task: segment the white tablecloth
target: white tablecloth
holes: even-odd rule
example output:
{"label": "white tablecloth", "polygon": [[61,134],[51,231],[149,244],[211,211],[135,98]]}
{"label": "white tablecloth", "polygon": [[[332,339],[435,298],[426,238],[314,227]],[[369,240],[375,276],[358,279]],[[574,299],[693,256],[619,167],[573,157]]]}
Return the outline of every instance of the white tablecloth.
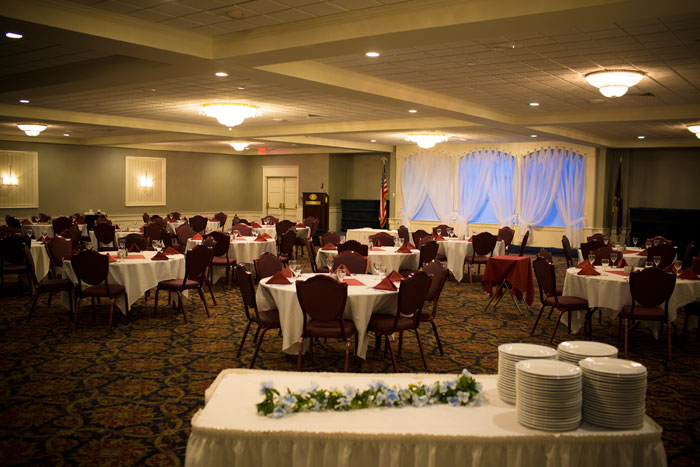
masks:
{"label": "white tablecloth", "polygon": [[[373,273],[373,266],[379,264],[389,273],[393,270],[398,271],[401,269],[409,269],[414,270],[418,269],[419,264],[420,251],[416,249],[410,251],[412,253],[396,253],[397,247],[382,247],[378,248],[374,248],[368,252],[370,262],[369,273]],[[332,263],[332,258],[338,254],[338,250],[324,250],[320,249],[317,251],[316,262],[318,267],[328,267],[330,270]]]}
{"label": "white tablecloth", "polygon": [[256,236],[260,235],[264,233],[268,235],[274,239],[277,235],[275,226],[273,225],[264,225],[259,228],[252,228],[252,233]]}
{"label": "white tablecloth", "polygon": [[392,236],[396,238],[398,236],[398,232],[395,230],[378,229],[368,228],[361,228],[359,229],[348,229],[346,233],[346,240],[356,240],[363,244],[368,244],[370,236],[382,232],[387,233]]}
{"label": "white tablecloth", "polygon": [[168,232],[172,235],[176,235],[176,230],[177,228],[185,223],[185,221],[176,221],[174,222],[166,221],[166,228]]}
{"label": "white tablecloth", "polygon": [[[628,277],[616,274],[603,272],[601,276],[578,276],[579,269],[574,267],[567,269],[563,291],[564,296],[574,296],[586,299],[591,308],[596,307],[602,308],[604,313],[614,318],[623,307],[632,303]],[[700,281],[678,279],[669,302],[669,320],[674,321],[677,316],[677,309],[691,302],[700,300]],[[577,332],[583,323],[585,312],[581,311],[572,313],[572,332]],[[653,330],[657,327],[655,323],[650,323]],[[596,267],[597,271],[602,272],[602,267]]]}
{"label": "white tablecloth", "polygon": [[437,467],[467,466],[550,467],[570,466],[587,467],[657,467],[666,465],[666,457],[661,438],[662,430],[651,418],[645,417],[643,426],[636,430],[613,431],[583,423],[575,432],[551,433],[525,428],[516,421],[516,408],[501,401],[497,392],[495,375],[476,377],[483,387],[485,403],[477,407],[455,407],[441,405],[419,408],[378,408],[338,412],[299,413],[278,420],[258,415],[255,404],[261,401],[260,386],[262,382],[272,382],[280,391],[306,389],[316,382],[321,388],[366,387],[375,380],[405,386],[420,379],[427,384],[455,377],[447,374],[359,374],[272,372],[261,370],[229,369],[221,372],[206,393],[204,408],[194,415],[185,460],[186,467],[215,466],[366,467],[370,466]]}
{"label": "white tablecloth", "polygon": [[217,231],[222,229],[218,220],[213,220],[215,221],[208,220],[207,223],[205,230],[205,233],[209,233],[213,231]]}
{"label": "white tablecloth", "polygon": [[[254,241],[256,237],[242,237],[230,243],[229,252],[229,258],[236,260],[236,263],[244,263],[249,271],[253,271],[252,267],[253,261],[257,259],[265,252],[276,254],[276,243],[274,239],[268,239],[264,242],[260,242]],[[224,274],[224,267],[215,267],[213,273],[213,282],[216,283]],[[187,243],[187,250],[190,250],[203,241],[197,240],[189,239]]]}
{"label": "white tablecloth", "polygon": [[[131,234],[139,234],[143,235],[143,232],[138,229],[130,229],[128,230],[115,230],[115,239],[112,243],[108,244],[101,244],[101,246],[110,246],[114,247],[118,246],[119,239],[123,238]],[[96,249],[98,248],[97,239],[94,231],[90,231],[89,236],[92,244]]]}
{"label": "white tablecloth", "polygon": [[[472,241],[451,239],[452,240],[438,241],[439,248],[438,253],[446,256],[447,260],[447,267],[458,283],[464,278],[464,265],[465,259],[473,254],[473,246]],[[505,244],[502,240],[497,242],[492,256],[496,256],[505,254]]]}
{"label": "white tablecloth", "polygon": [[[112,284],[125,285],[128,303],[125,303],[123,298],[117,299],[116,304],[124,314],[148,290],[157,286],[159,281],[180,278],[184,278],[185,272],[185,255],[179,254],[170,256],[168,261],[163,260],[155,261],[149,259],[157,253],[154,251],[144,251],[136,254],[142,255],[147,259],[120,259],[115,263],[110,263],[108,281]],[[63,262],[63,276],[77,284],[77,278],[68,259]],[[116,252],[108,252],[116,257]]]}
{"label": "white tablecloth", "polygon": [[45,277],[46,277],[50,269],[50,259],[44,243],[33,240],[31,242],[31,252],[36,274],[37,280],[40,281]]}
{"label": "white tablecloth", "polygon": [[[38,239],[44,231],[48,237],[55,237],[54,232],[52,224],[47,223],[41,224],[35,223],[37,224],[26,225],[22,225],[21,228],[22,234],[25,235],[30,231],[31,231],[34,238]],[[82,235],[85,235],[87,231],[87,224],[77,224],[80,229]]]}
{"label": "white tablecloth", "polygon": [[[351,275],[366,286],[348,286],[348,298],[344,315],[345,319],[352,319],[358,332],[358,356],[365,358],[368,341],[366,330],[372,313],[392,314],[396,311],[398,292],[378,290],[371,288],[379,283],[382,278],[378,276],[368,275]],[[298,342],[302,334],[303,324],[302,312],[297,298],[296,287],[293,283],[289,285],[267,285],[268,278],[261,280],[256,295],[257,304],[260,310],[276,308],[279,310],[283,342],[282,350],[291,353],[296,353],[298,348]],[[311,277],[314,274],[302,274],[301,280]]]}
{"label": "white tablecloth", "polygon": [[[635,268],[644,267],[647,257],[646,255],[642,256],[638,255],[639,252],[644,251],[641,249],[631,249],[629,247],[623,255],[626,263],[630,266],[634,266]],[[579,248],[578,253],[578,258],[580,264],[584,259],[581,251]]]}

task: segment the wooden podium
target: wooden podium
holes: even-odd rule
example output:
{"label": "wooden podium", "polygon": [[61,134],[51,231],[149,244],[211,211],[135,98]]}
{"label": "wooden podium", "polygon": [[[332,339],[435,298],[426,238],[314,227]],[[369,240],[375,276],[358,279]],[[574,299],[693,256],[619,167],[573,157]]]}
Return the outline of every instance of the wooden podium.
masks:
{"label": "wooden podium", "polygon": [[327,231],[329,226],[329,198],[327,193],[323,192],[314,192],[316,193],[303,192],[303,219],[309,216],[313,216],[319,219],[319,233],[323,231]]}

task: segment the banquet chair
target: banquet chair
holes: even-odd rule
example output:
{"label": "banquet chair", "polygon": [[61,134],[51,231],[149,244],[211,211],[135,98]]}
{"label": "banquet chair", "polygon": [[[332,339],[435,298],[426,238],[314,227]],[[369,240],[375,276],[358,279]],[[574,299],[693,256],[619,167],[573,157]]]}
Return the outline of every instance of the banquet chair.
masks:
{"label": "banquet chair", "polygon": [[181,220],[182,215],[181,214],[181,213],[177,211],[174,211],[170,213],[169,212],[168,217],[169,217],[176,220]]}
{"label": "banquet chair", "polygon": [[[80,303],[82,298],[90,298],[93,314],[95,313],[95,298],[105,297],[112,300],[110,307],[109,318],[109,329],[112,330],[112,324],[116,298],[123,295],[125,303],[128,304],[126,289],[123,285],[109,283],[109,262],[108,255],[101,254],[93,250],[84,250],[76,254],[71,256],[71,265],[78,282],[76,290],[76,303],[74,317],[73,329],[75,330],[77,326],[80,310]],[[87,287],[82,287],[84,282]]]}
{"label": "banquet chair", "polygon": [[568,313],[568,322],[569,332],[571,332],[571,312],[582,310],[586,311],[584,328],[590,337],[591,329],[590,317],[592,312],[587,301],[582,298],[571,296],[561,296],[557,295],[556,277],[554,265],[543,258],[539,257],[533,261],[533,267],[538,285],[540,294],[540,300],[542,305],[540,309],[530,335],[534,335],[535,330],[543,312],[546,307],[551,307],[560,311],[559,315],[549,341],[551,345],[558,329],[561,319],[564,313]]}
{"label": "banquet chair", "polygon": [[566,236],[567,235],[563,235],[562,238],[562,245],[566,260],[567,268],[573,267],[575,264],[573,258],[571,247],[569,240]]}
{"label": "banquet chair", "polygon": [[543,248],[537,253],[537,257],[540,257],[546,260],[548,261],[546,262],[552,263],[552,255],[547,249]]}
{"label": "banquet chair", "polygon": [[68,229],[74,224],[71,218],[64,216],[62,216],[52,220],[52,226],[54,231],[54,235],[58,235]]}
{"label": "banquet chair", "polygon": [[26,256],[24,250],[24,245],[31,246],[31,241],[28,237],[18,234],[12,234],[0,240],[0,287],[4,287],[4,283],[5,275],[12,274],[17,274],[20,291],[22,293],[22,276],[27,275],[27,283],[30,283],[29,273],[30,273],[26,260]]}
{"label": "banquet chair", "polygon": [[658,241],[659,245],[665,244],[668,245],[672,245],[672,241],[664,237],[664,236],[659,235],[647,239],[647,242],[651,242],[653,247],[656,241]]}
{"label": "banquet chair", "polygon": [[233,270],[236,265],[236,259],[229,256],[231,241],[230,236],[218,231],[213,231],[205,236],[205,239],[209,238],[214,239],[213,252],[209,268],[209,283],[213,285],[213,267],[224,267],[226,275],[227,287],[231,288],[231,280],[234,274]]}
{"label": "banquet chair", "polygon": [[48,223],[52,218],[51,216],[44,213],[39,213],[37,218],[37,222],[42,223]]}
{"label": "banquet chair", "polygon": [[279,221],[278,217],[273,216],[269,215],[262,218],[261,219],[262,224],[273,225],[277,224]]}
{"label": "banquet chair", "polygon": [[197,233],[186,223],[185,223],[176,228],[176,235],[178,240],[179,248],[180,252],[184,254],[187,250],[187,241]]}
{"label": "banquet chair", "polygon": [[165,290],[171,293],[174,292],[178,295],[178,303],[180,310],[183,314],[185,322],[187,322],[187,316],[184,307],[182,293],[186,290],[196,289],[205,308],[207,317],[210,317],[209,312],[203,289],[205,282],[209,287],[210,295],[214,298],[212,288],[206,280],[206,272],[211,260],[213,250],[203,245],[198,245],[191,250],[187,252],[185,260],[185,274],[182,279],[178,278],[158,282],[155,294],[154,313],[154,317],[157,311],[159,294],[160,290]]}
{"label": "banquet chair", "polygon": [[416,336],[425,370],[429,370],[418,330],[419,318],[431,285],[431,278],[426,272],[417,271],[401,281],[398,293],[397,307],[394,315],[373,314],[369,322],[367,330],[376,334],[378,340],[381,336],[385,336],[385,345],[389,349],[394,370],[398,372],[397,364],[392,345],[395,333],[412,330]]}
{"label": "banquet chair", "polygon": [[[62,272],[63,260],[71,255],[74,249],[71,240],[65,238],[60,236],[56,236],[45,243],[45,247],[49,259],[51,275],[52,279],[62,278]],[[51,299],[49,297],[49,305]]]}
{"label": "banquet chair", "polygon": [[591,236],[587,237],[587,242],[591,242],[594,241],[600,243],[601,245],[605,245],[605,235],[602,233],[596,233]]}
{"label": "banquet chair", "polygon": [[694,257],[692,261],[691,269],[694,273],[699,274],[700,274],[700,257]]}
{"label": "banquet chair", "polygon": [[73,297],[73,293],[75,286],[71,280],[58,278],[46,279],[39,281],[37,280],[34,264],[31,253],[31,248],[25,244],[24,247],[26,263],[29,270],[29,276],[30,282],[34,291],[34,295],[29,313],[27,317],[27,323],[31,319],[39,297],[43,292],[49,292],[47,306],[50,306],[52,297],[54,293],[64,292],[68,292],[70,312],[72,317],[74,308]]}
{"label": "banquet chair", "polygon": [[207,225],[207,218],[200,215],[195,215],[189,219],[189,223],[193,230],[197,233],[203,234],[205,232]]}
{"label": "banquet chair", "polygon": [[289,229],[294,228],[296,224],[294,222],[285,219],[285,220],[278,221],[275,225],[276,230],[278,237],[282,235],[288,231]]}
{"label": "banquet chair", "polygon": [[[681,347],[684,348],[685,346],[686,338],[688,327],[688,323],[690,316],[696,316],[700,322],[700,301],[695,301],[687,304],[683,307],[685,316],[683,329],[682,334]],[[700,325],[696,325],[696,342],[700,337]]]}
{"label": "banquet chair", "polygon": [[303,222],[305,226],[309,227],[311,229],[314,223],[314,222],[318,220],[316,217],[312,216],[307,216],[301,221]]}
{"label": "banquet chair", "polygon": [[524,256],[524,254],[528,241],[530,233],[529,231],[530,230],[526,231],[522,239],[519,250],[519,255],[517,256]]}
{"label": "banquet chair", "polygon": [[232,233],[235,229],[236,230],[240,233],[241,236],[251,236],[252,234],[252,228],[248,225],[244,223],[240,223],[233,224],[230,230]]}
{"label": "banquet chair", "polygon": [[664,272],[662,268],[645,268],[629,274],[629,285],[632,301],[631,305],[625,305],[619,313],[619,329],[624,328],[624,357],[627,358],[628,353],[629,328],[631,323],[638,321],[656,321],[660,323],[659,335],[663,334],[663,325],[667,324],[669,361],[672,359],[672,339],[671,330],[672,324],[669,320],[668,305],[676,284],[676,274]]}
{"label": "banquet chair", "polygon": [[80,247],[80,243],[83,237],[80,229],[78,225],[72,224],[70,228],[60,233],[60,236],[68,239],[71,241],[72,249],[77,251]]}
{"label": "banquet chair", "polygon": [[226,223],[228,217],[226,213],[219,211],[221,212],[217,212],[214,216],[215,219],[219,221],[220,227],[222,229],[223,229]]}
{"label": "banquet chair", "polygon": [[[11,226],[7,225],[1,225],[0,228],[0,239],[4,238],[8,236],[17,234],[21,234],[21,228],[15,228]],[[27,232],[31,233],[31,230]]]}
{"label": "banquet chair", "polygon": [[334,271],[341,265],[345,265],[351,274],[367,274],[369,267],[369,261],[367,257],[360,254],[355,251],[346,251],[333,257],[331,270]]}
{"label": "banquet chair", "polygon": [[242,298],[244,311],[248,322],[245,329],[237,352],[236,357],[240,358],[241,352],[251,325],[256,323],[257,329],[254,338],[254,343],[257,342],[253,356],[250,363],[249,368],[253,368],[256,359],[267,331],[274,329],[281,329],[279,313],[277,309],[259,310],[257,305],[255,288],[253,281],[252,274],[248,272],[243,263],[239,263],[236,269],[236,279],[239,286],[239,290]]}
{"label": "banquet chair", "polygon": [[314,338],[321,338],[342,339],[345,343],[345,358],[344,371],[348,372],[350,343],[353,333],[356,337],[355,349],[357,346],[357,336],[354,322],[350,319],[343,319],[348,293],[348,284],[338,282],[329,276],[315,276],[304,281],[296,281],[296,288],[298,300],[302,311],[303,323],[302,334],[299,340],[297,366],[297,371],[301,370],[302,355],[304,346],[304,339],[309,338],[309,357],[313,364],[313,344]]}
{"label": "banquet chair", "polygon": [[686,268],[691,266],[692,262],[692,255],[695,244],[694,241],[690,241],[686,248],[682,261],[682,267]]}
{"label": "banquet chair", "polygon": [[514,238],[515,230],[508,226],[504,226],[499,229],[497,233],[497,241],[501,239],[504,243],[504,251],[507,256],[510,252],[510,247]]}
{"label": "banquet chair", "polygon": [[265,278],[270,277],[283,270],[283,266],[281,260],[275,255],[269,252],[263,252],[259,258],[254,260],[254,266],[257,282]]}
{"label": "banquet chair", "polygon": [[480,266],[488,264],[488,258],[492,256],[497,242],[497,237],[489,232],[482,232],[472,237],[472,256],[467,258],[466,261],[469,277],[469,283],[472,284],[472,276],[471,267],[476,264],[480,273]]}
{"label": "banquet chair", "polygon": [[339,254],[348,251],[354,251],[358,253],[363,256],[368,256],[368,245],[362,245],[359,241],[355,240],[348,240],[344,242],[337,245],[338,251]]}
{"label": "banquet chair", "polygon": [[101,214],[96,216],[95,223],[96,224],[104,223],[105,224],[111,225],[113,224],[111,220],[107,219],[108,218],[104,215]]}
{"label": "banquet chair", "polygon": [[20,229],[21,231],[21,222],[16,218],[15,217],[8,214],[8,215],[5,216],[6,225],[16,229]]}
{"label": "banquet chair", "polygon": [[149,244],[145,236],[137,233],[131,233],[124,237],[126,250],[130,250],[135,244],[141,252],[149,249]]}
{"label": "banquet chair", "polygon": [[581,243],[580,246],[581,253],[584,260],[588,259],[589,254],[600,248],[605,246],[600,242],[593,240],[585,243]]}
{"label": "banquet chair", "polygon": [[279,254],[279,258],[283,264],[288,265],[289,261],[295,259],[294,252],[295,243],[296,239],[296,233],[293,229],[289,229],[282,236],[280,240]]}
{"label": "banquet chair", "polygon": [[321,236],[321,240],[320,242],[321,246],[325,246],[326,244],[330,243],[337,246],[340,242],[340,237],[337,233],[330,231]]}
{"label": "banquet chair", "polygon": [[148,224],[150,221],[150,217],[148,213],[144,212],[142,216],[142,221],[143,219],[144,224]]}
{"label": "banquet chair", "polygon": [[115,240],[115,228],[113,225],[105,223],[96,223],[93,230],[97,241],[97,251],[115,251],[118,249],[114,246]]}
{"label": "banquet chair", "polygon": [[432,310],[421,309],[419,316],[419,324],[422,322],[429,322],[432,327],[440,354],[444,355],[435,320],[438,308],[438,302],[448,276],[448,270],[443,266],[441,262],[435,260],[423,266],[421,270],[426,273],[431,277],[431,283],[425,301],[432,302]]}
{"label": "banquet chair", "polygon": [[404,240],[404,244],[406,244],[410,243],[410,235],[408,229],[408,228],[403,225],[400,225],[398,229],[398,236]]}
{"label": "banquet chair", "polygon": [[598,266],[602,265],[602,260],[606,259],[610,260],[613,248],[609,246],[604,246],[597,249],[592,252],[595,256],[595,260],[593,264],[594,266]]}
{"label": "banquet chair", "polygon": [[395,246],[395,241],[393,236],[385,232],[380,232],[369,237],[369,238],[373,246],[385,246],[390,247]]}
{"label": "banquet chair", "polygon": [[148,246],[152,245],[152,241],[157,240],[163,240],[164,235],[163,231],[164,229],[161,224],[156,222],[157,223],[152,223],[145,225],[144,230],[144,235]]}
{"label": "banquet chair", "polygon": [[313,273],[328,273],[329,269],[326,267],[318,267],[316,261],[316,251],[313,242],[310,238],[306,238],[306,244],[310,259],[310,265]]}
{"label": "banquet chair", "polygon": [[[435,260],[436,260],[439,246],[437,242],[433,240],[430,240],[423,243],[419,248],[420,253],[419,256],[418,271],[425,265]],[[418,270],[406,269],[400,269],[399,272],[402,276],[406,277]]]}
{"label": "banquet chair", "polygon": [[657,246],[652,246],[647,249],[647,261],[653,261],[654,256],[660,256],[661,261],[658,267],[662,269],[666,268],[672,263],[677,252],[677,248],[673,246],[669,243],[661,243]]}
{"label": "banquet chair", "polygon": [[413,243],[416,248],[420,248],[422,241],[421,242],[422,239],[427,237],[431,239],[432,241],[432,238],[430,234],[424,230],[421,229],[416,231],[412,234]]}
{"label": "banquet chair", "polygon": [[432,228],[432,234],[433,236],[437,236],[437,229],[441,229],[441,235],[446,237],[447,233],[447,229],[451,227],[445,224],[441,224]]}

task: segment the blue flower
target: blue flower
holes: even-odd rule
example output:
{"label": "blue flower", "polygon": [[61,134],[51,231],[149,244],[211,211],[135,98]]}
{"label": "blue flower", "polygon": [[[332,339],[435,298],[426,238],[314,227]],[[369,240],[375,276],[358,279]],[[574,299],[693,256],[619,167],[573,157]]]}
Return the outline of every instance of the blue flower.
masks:
{"label": "blue flower", "polygon": [[396,390],[397,389],[389,389],[386,395],[387,403],[393,404],[399,400],[399,396]]}
{"label": "blue flower", "polygon": [[466,392],[460,391],[458,391],[457,394],[458,399],[461,404],[465,405],[469,403],[470,394]]}
{"label": "blue flower", "polygon": [[311,408],[310,406],[309,410],[317,412],[320,411],[321,407],[319,401],[313,398]]}
{"label": "blue flower", "polygon": [[289,394],[280,399],[279,404],[284,407],[288,410],[292,410],[297,402],[295,397]]}
{"label": "blue flower", "polygon": [[262,382],[261,385],[260,394],[265,395],[267,390],[270,389],[274,388],[274,386],[272,382]]}
{"label": "blue flower", "polygon": [[343,388],[345,389],[344,393],[346,397],[350,399],[354,398],[358,391],[357,389],[350,386],[351,385],[347,385]]}
{"label": "blue flower", "polygon": [[377,391],[382,389],[386,387],[384,382],[380,380],[375,380],[370,383],[369,388],[369,389],[373,391]]}
{"label": "blue flower", "polygon": [[273,418],[279,418],[283,417],[287,415],[287,411],[283,408],[279,406],[276,406],[274,410],[269,416]]}
{"label": "blue flower", "polygon": [[412,405],[415,407],[423,407],[427,404],[429,399],[427,395],[417,396],[419,395],[413,394],[412,397]]}
{"label": "blue flower", "polygon": [[438,393],[439,387],[439,382],[437,381],[433,383],[428,390],[429,394],[432,395]]}
{"label": "blue flower", "polygon": [[455,389],[457,384],[457,381],[455,380],[448,380],[450,381],[446,381],[446,384],[447,388],[451,389]]}
{"label": "blue flower", "polygon": [[453,396],[448,399],[448,403],[452,406],[458,406],[459,404],[459,399],[456,397]]}
{"label": "blue flower", "polygon": [[386,397],[385,398],[385,394],[382,392],[378,392],[376,396],[376,404],[379,405],[383,405],[384,402]]}

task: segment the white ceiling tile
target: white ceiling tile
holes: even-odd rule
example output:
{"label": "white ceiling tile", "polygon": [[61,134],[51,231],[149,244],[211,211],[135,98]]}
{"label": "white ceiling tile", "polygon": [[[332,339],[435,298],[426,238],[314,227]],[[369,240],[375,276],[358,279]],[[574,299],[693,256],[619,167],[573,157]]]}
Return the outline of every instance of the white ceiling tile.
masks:
{"label": "white ceiling tile", "polygon": [[246,22],[255,26],[256,27],[260,27],[269,26],[277,24],[281,24],[283,21],[277,18],[267,15],[260,15],[258,16],[254,16],[246,19]]}
{"label": "white ceiling tile", "polygon": [[307,13],[311,14],[315,16],[324,16],[343,12],[347,10],[329,3],[318,3],[305,6],[298,8]]}
{"label": "white ceiling tile", "polygon": [[155,22],[160,22],[171,18],[173,16],[150,9],[146,9],[142,10],[136,11],[131,14],[131,16],[145,20]]}
{"label": "white ceiling tile", "polygon": [[265,14],[269,13],[283,10],[288,8],[288,6],[278,2],[270,0],[252,0],[237,5],[237,8],[241,9],[241,10],[250,12],[257,15]]}
{"label": "white ceiling tile", "polygon": [[374,0],[332,0],[330,3],[340,7],[347,10],[356,10],[375,7],[381,5],[380,3]]}
{"label": "white ceiling tile", "polygon": [[201,26],[201,23],[199,23],[192,21],[180,17],[178,18],[173,18],[166,20],[160,23],[162,24],[178,28],[189,29],[194,27]]}
{"label": "white ceiling tile", "polygon": [[291,22],[300,21],[306,19],[313,18],[314,16],[308,13],[302,11],[298,9],[289,9],[267,14],[271,17],[281,21],[282,22]]}
{"label": "white ceiling tile", "polygon": [[152,10],[172,16],[177,17],[196,13],[200,10],[182,4],[172,2],[174,3],[167,3],[153,7]]}

